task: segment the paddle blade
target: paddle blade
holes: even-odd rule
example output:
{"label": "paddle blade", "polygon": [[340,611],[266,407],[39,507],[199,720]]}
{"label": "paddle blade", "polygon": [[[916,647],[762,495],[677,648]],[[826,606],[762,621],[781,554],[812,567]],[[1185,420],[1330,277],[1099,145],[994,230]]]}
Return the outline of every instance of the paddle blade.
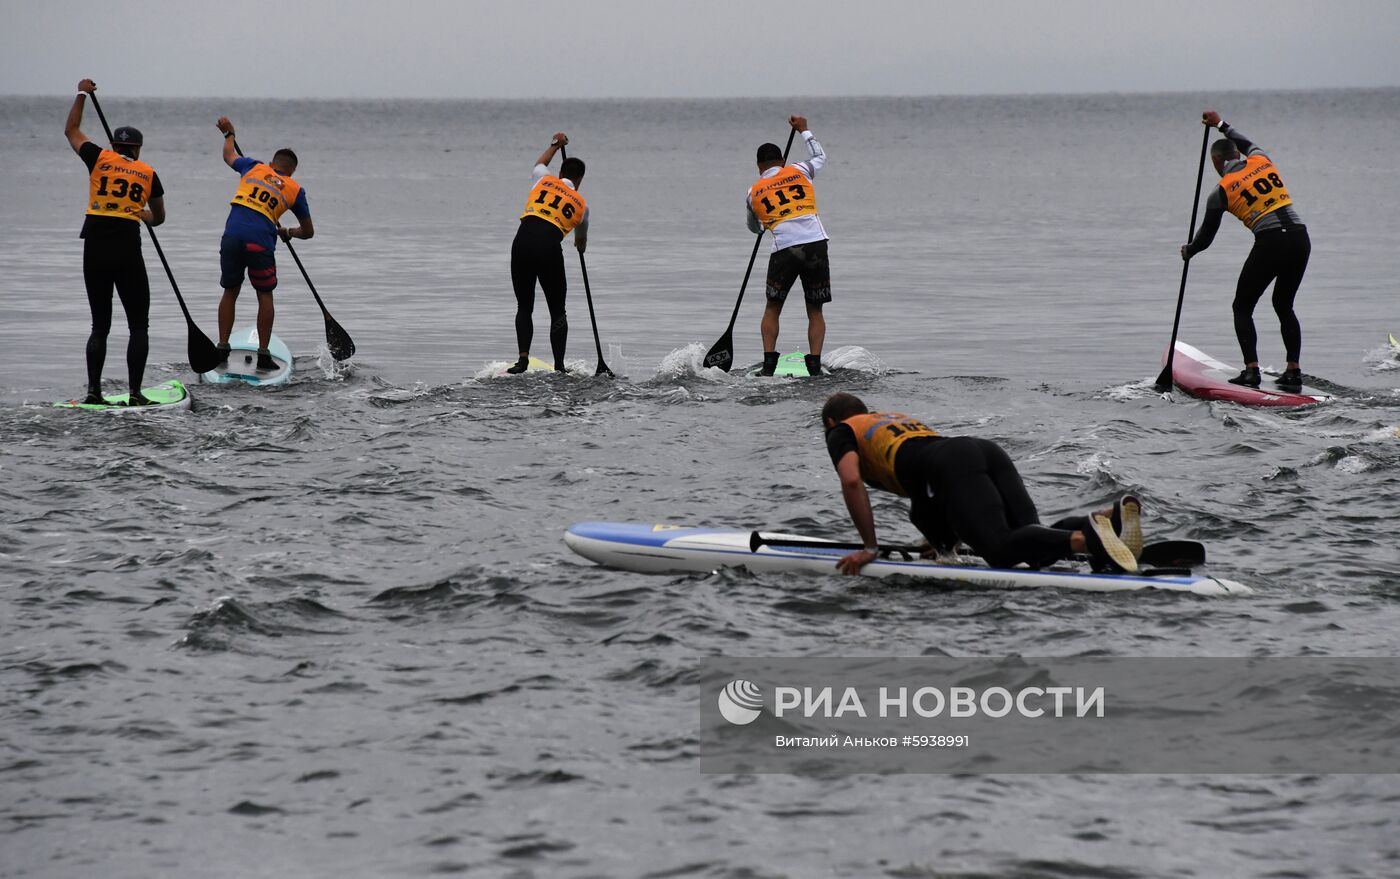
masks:
{"label": "paddle blade", "polygon": [[1155,387],[1158,392],[1165,392],[1171,390],[1173,385],[1173,377],[1171,371],[1171,365],[1169,364],[1163,368],[1156,381]]}
{"label": "paddle blade", "polygon": [[187,351],[190,366],[194,372],[201,374],[213,370],[220,364],[221,360],[218,350],[211,340],[206,336],[191,322],[189,328]]}
{"label": "paddle blade", "polygon": [[350,359],[355,353],[356,349],[353,341],[347,332],[331,317],[327,314],[325,318],[326,339],[329,351],[336,361],[342,361]]}
{"label": "paddle blade", "polygon": [[717,367],[726,373],[731,370],[733,363],[733,347],[732,332],[727,331],[721,339],[709,350],[701,364],[705,367]]}
{"label": "paddle blade", "polygon": [[609,367],[604,362],[600,360],[595,371],[595,375],[605,375],[613,376],[615,375]]}
{"label": "paddle blade", "polygon": [[1185,540],[1165,540],[1144,545],[1139,561],[1143,565],[1155,567],[1189,568],[1205,564],[1206,556],[1203,544],[1197,541]]}

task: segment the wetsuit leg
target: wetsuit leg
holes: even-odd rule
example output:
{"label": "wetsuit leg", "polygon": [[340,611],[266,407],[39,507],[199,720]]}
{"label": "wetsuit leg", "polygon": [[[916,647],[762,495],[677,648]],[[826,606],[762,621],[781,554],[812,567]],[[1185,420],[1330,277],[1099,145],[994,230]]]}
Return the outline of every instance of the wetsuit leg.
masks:
{"label": "wetsuit leg", "polygon": [[[149,281],[140,247],[121,254],[115,278],[116,290],[125,311],[129,332],[127,355],[128,376],[131,392],[135,394],[140,392],[148,356],[148,321],[150,301]],[[110,297],[107,304],[110,323]]]}
{"label": "wetsuit leg", "polygon": [[532,316],[537,276],[535,262],[532,252],[530,230],[522,224],[513,241],[511,253],[511,277],[517,304],[515,323],[519,352],[529,352],[533,337],[533,325]]}
{"label": "wetsuit leg", "polygon": [[1277,274],[1276,262],[1273,251],[1266,240],[1256,236],[1255,242],[1241,270],[1237,283],[1236,295],[1232,305],[1234,324],[1244,363],[1257,363],[1257,336],[1252,316],[1256,305]]}
{"label": "wetsuit leg", "polygon": [[1285,347],[1287,362],[1299,363],[1301,348],[1301,327],[1293,308],[1293,304],[1309,260],[1311,247],[1309,237],[1305,228],[1296,227],[1263,233],[1273,239],[1276,252],[1277,277],[1272,298],[1273,307],[1279,318],[1281,333]]}
{"label": "wetsuit leg", "polygon": [[993,567],[1009,568],[1021,563],[1040,566],[1071,555],[1070,531],[1040,526],[1034,507],[1009,457],[992,442],[972,437],[956,437],[931,447],[927,465],[931,467],[928,478],[935,491],[935,499],[961,538]]}
{"label": "wetsuit leg", "polygon": [[107,337],[111,329],[113,287],[116,282],[110,245],[105,245],[101,239],[89,238],[84,240],[83,265],[84,280],[92,318],[92,327],[86,346],[86,361],[89,390],[100,388],[102,372],[105,360]]}
{"label": "wetsuit leg", "polygon": [[562,248],[556,244],[551,247],[541,246],[539,257],[539,284],[545,296],[551,320],[550,331],[551,348],[556,367],[562,366],[566,350],[568,330],[568,324],[565,303],[567,286]]}

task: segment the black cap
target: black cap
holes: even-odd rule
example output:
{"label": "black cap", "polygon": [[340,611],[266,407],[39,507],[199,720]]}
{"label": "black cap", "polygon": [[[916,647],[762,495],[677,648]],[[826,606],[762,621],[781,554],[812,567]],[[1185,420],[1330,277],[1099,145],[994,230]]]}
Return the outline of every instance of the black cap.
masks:
{"label": "black cap", "polygon": [[113,144],[136,145],[138,146],[143,144],[143,134],[137,129],[130,126],[121,126],[114,131],[113,136]]}
{"label": "black cap", "polygon": [[782,161],[783,156],[781,150],[776,144],[770,143],[765,143],[758,148],[757,153],[757,162],[761,164],[774,161]]}

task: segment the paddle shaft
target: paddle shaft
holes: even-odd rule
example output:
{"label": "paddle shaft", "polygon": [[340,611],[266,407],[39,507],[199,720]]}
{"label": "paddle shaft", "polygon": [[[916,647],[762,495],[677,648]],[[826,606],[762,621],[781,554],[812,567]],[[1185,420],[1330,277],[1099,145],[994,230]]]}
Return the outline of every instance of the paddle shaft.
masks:
{"label": "paddle shaft", "polygon": [[[764,230],[760,229],[756,236],[754,246],[743,277],[740,290],[725,333],[707,355],[704,362],[704,366],[717,365],[728,373],[733,361],[732,348],[732,334],[735,327],[748,282],[761,244]],[[792,127],[784,149],[782,161],[785,166],[797,129]]]}
{"label": "paddle shaft", "polygon": [[[289,253],[291,254],[323,315],[326,325],[328,346],[335,360],[345,360],[354,355],[355,346],[349,335],[332,317],[320,296],[289,239],[283,241]],[[235,138],[233,140],[234,149],[240,157],[245,157]]]}
{"label": "paddle shaft", "polygon": [[[594,375],[606,374],[613,375],[612,371],[608,368],[604,361],[592,298],[583,251],[579,251],[580,264],[592,329],[598,356],[598,362]],[[562,159],[568,159],[565,147],[561,144],[560,152]]]}
{"label": "paddle shaft", "polygon": [[[1186,259],[1183,263],[1178,299],[1176,305],[1172,332],[1167,352],[1166,363],[1156,382],[1156,388],[1160,391],[1170,390],[1173,383],[1172,373],[1175,347],[1183,305],[1190,260]],[[1204,125],[1203,136],[1190,223],[1187,241],[1190,242],[1194,237],[1202,183],[1211,126]]]}
{"label": "paddle shaft", "polygon": [[[190,365],[197,372],[207,371],[217,365],[218,357],[212,342],[198,327],[192,317],[179,289],[170,266],[151,224],[142,220],[155,248],[187,323],[189,334],[189,345]],[[96,112],[110,142],[115,146],[112,131],[106,119],[97,96],[94,92],[89,94]],[[197,353],[204,356],[195,357]]]}

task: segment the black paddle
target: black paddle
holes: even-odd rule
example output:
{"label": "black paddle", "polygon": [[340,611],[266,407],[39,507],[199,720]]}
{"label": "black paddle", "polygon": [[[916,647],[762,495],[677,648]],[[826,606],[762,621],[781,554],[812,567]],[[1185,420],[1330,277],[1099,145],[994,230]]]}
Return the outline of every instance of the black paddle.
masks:
{"label": "black paddle", "polygon": [[[733,342],[732,335],[745,291],[763,237],[763,229],[756,236],[754,247],[743,278],[737,300],[726,331],[706,355],[702,363],[704,367],[716,366],[728,373],[733,366]],[[783,154],[783,162],[785,166],[797,129],[793,128],[790,132]]]}
{"label": "black paddle", "polygon": [[[287,250],[291,254],[323,315],[328,349],[336,361],[344,361],[352,357],[356,350],[353,340],[340,324],[333,318],[324,304],[302,263],[291,244],[290,240],[285,240]],[[234,147],[239,156],[244,156],[234,137]]]}
{"label": "black paddle", "polygon": [[[1167,353],[1166,364],[1156,380],[1156,390],[1163,393],[1173,387],[1173,369],[1174,351],[1184,299],[1184,295],[1189,267],[1189,259],[1183,261],[1183,265],[1178,300],[1176,306],[1172,333]],[[1202,182],[1210,131],[1210,126],[1204,126],[1203,137],[1190,225],[1188,232],[1188,243],[1194,236]]]}
{"label": "black paddle", "polygon": [[[187,353],[190,366],[197,373],[204,373],[215,369],[221,362],[221,357],[214,344],[198,327],[194,321],[180,292],[170,267],[151,225],[146,223],[146,229],[157,252],[187,323],[188,329]],[[110,142],[113,136],[95,93],[89,93],[95,109]]]}
{"label": "black paddle", "polygon": [[[579,256],[582,275],[594,338],[598,356],[598,363],[594,375],[608,374],[615,375],[604,362],[601,346],[586,268],[586,264],[583,252],[579,251]],[[568,159],[565,148],[562,144],[559,151],[563,159]]]}
{"label": "black paddle", "polygon": [[[1188,569],[1206,563],[1204,544],[1189,540],[1165,540],[1144,545],[1139,561],[1144,566]],[[816,548],[854,551],[864,549],[864,544],[852,542],[847,543],[797,538],[767,538],[757,531],[752,531],[749,544],[751,552],[756,552],[763,546],[801,548]],[[893,544],[880,544],[877,550],[882,557],[897,553],[907,560],[922,553],[922,548],[917,546]]]}

